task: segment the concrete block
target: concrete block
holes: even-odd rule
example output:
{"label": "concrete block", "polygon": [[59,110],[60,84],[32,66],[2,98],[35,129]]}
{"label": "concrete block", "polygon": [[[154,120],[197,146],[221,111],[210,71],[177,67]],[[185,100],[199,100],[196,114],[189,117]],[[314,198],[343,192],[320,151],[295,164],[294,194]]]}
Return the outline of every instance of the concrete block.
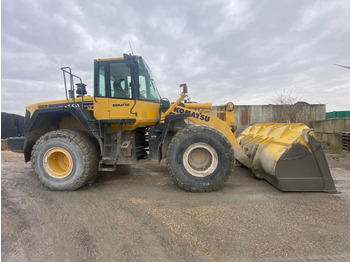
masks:
{"label": "concrete block", "polygon": [[328,145],[327,136],[327,134],[325,133],[320,133],[319,139],[322,144],[324,144]]}
{"label": "concrete block", "polygon": [[311,127],[317,132],[324,132],[324,121],[314,121],[310,123],[310,127]]}
{"label": "concrete block", "polygon": [[317,133],[317,137],[321,143],[328,146],[332,149],[339,149],[341,148],[341,144],[342,134],[336,133]]}
{"label": "concrete block", "polygon": [[333,133],[334,131],[334,122],[331,118],[330,120],[325,120],[323,123],[324,127],[323,125],[323,132],[328,133]]}
{"label": "concrete block", "polygon": [[345,132],[345,120],[340,118],[341,119],[334,119],[332,120],[334,124],[334,133],[340,133]]}
{"label": "concrete block", "polygon": [[330,134],[327,134],[327,142],[330,147],[334,149],[340,149],[341,147],[341,141],[342,135],[338,133],[334,133]]}
{"label": "concrete block", "polygon": [[343,132],[350,132],[350,118],[346,118],[344,119],[345,123],[345,131]]}

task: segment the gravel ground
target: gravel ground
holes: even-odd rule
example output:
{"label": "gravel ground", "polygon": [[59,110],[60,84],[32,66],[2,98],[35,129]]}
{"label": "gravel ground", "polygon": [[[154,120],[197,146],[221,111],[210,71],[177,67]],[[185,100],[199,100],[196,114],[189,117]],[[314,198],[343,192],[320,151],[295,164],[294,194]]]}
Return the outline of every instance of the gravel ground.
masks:
{"label": "gravel ground", "polygon": [[74,192],[56,192],[48,190],[39,183],[30,165],[24,163],[22,155],[2,150],[2,168],[1,183],[2,213],[1,217],[2,243],[1,253],[3,261],[350,261],[350,154],[327,154],[331,170],[340,194],[314,193],[282,193],[263,180],[255,179],[249,170],[239,166],[222,189],[211,193],[189,193],[182,190],[173,183],[164,164],[143,162],[136,166],[120,167],[117,173],[102,173],[95,183]]}

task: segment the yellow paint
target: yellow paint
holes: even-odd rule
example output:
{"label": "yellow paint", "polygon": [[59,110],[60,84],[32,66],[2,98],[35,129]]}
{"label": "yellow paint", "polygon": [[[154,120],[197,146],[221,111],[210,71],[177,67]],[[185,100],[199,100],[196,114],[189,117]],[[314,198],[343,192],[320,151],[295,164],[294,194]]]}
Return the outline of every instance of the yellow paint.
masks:
{"label": "yellow paint", "polygon": [[94,102],[94,117],[98,120],[109,119],[109,103],[108,98],[102,97],[95,97]]}
{"label": "yellow paint", "polygon": [[[67,100],[65,99],[63,100],[59,100],[47,101],[33,104],[26,106],[26,109],[30,112],[30,116],[32,116],[34,112],[38,109],[44,109],[48,108],[53,105],[62,105],[67,104]],[[93,97],[89,96],[84,96],[83,100],[85,101],[83,102],[91,102],[93,101]],[[74,100],[78,103],[79,103],[82,101],[82,97],[78,97]],[[68,102],[73,103],[73,102],[70,98]],[[93,108],[91,107],[87,109],[89,110],[93,110]]]}
{"label": "yellow paint", "polygon": [[212,103],[186,103],[183,105],[187,108],[194,109],[204,109],[211,110],[212,108]]}
{"label": "yellow paint", "polygon": [[[235,158],[249,167],[251,162],[243,151],[236,138],[234,132],[236,124],[234,118],[234,111],[229,111],[231,112],[226,111],[226,114],[229,121],[225,121],[215,116],[200,112],[200,111],[179,106],[178,107],[180,99],[187,94],[182,94],[181,98],[175,102],[169,109],[169,110],[162,115],[162,119],[164,119],[166,115],[171,113],[178,114],[182,112],[186,112],[194,116],[186,117],[186,119],[194,123],[198,124],[202,124],[210,126],[223,133],[227,137],[231,144],[234,150]],[[196,114],[200,114],[204,117],[202,117]]]}
{"label": "yellow paint", "polygon": [[[264,152],[274,157],[276,163],[282,155],[295,143],[298,143],[303,145],[310,150],[310,147],[308,143],[305,139],[306,133],[311,129],[304,124],[300,123],[263,123],[261,124],[256,124],[248,128],[242,132],[238,139],[238,140],[243,142],[244,144],[249,143],[253,143],[260,146],[264,147]],[[315,136],[314,132],[309,133],[314,136]]]}
{"label": "yellow paint", "polygon": [[47,173],[51,176],[55,178],[61,179],[65,178],[70,175],[73,169],[73,162],[71,154],[65,149],[60,147],[54,147],[47,151],[44,156],[43,163],[44,168]]}
{"label": "yellow paint", "polygon": [[[96,97],[96,100],[94,104],[94,115],[97,120],[127,119],[135,119],[135,123],[129,123],[125,124],[123,130],[133,130],[139,127],[144,127],[154,125],[159,121],[159,102],[154,102],[137,100],[137,101],[130,99],[124,99],[104,98]],[[118,126],[117,124],[112,126],[112,128],[116,128]]]}
{"label": "yellow paint", "polygon": [[[154,102],[137,100],[135,105],[135,100],[129,99],[118,99],[102,97],[88,97],[84,97],[84,102],[93,102],[93,106],[89,107],[88,110],[93,110],[94,116],[97,120],[125,119],[134,119],[137,121],[135,123],[131,123],[126,125],[124,129],[127,130],[132,130],[139,127],[144,127],[156,124],[159,120],[159,102]],[[53,101],[49,101],[32,104],[25,108],[30,112],[32,116],[35,111],[39,109],[45,109],[51,106],[56,105],[63,105],[67,103],[67,100],[57,100]],[[81,98],[76,98],[76,103],[81,102]],[[137,115],[130,113],[130,111],[134,113],[138,112]]]}
{"label": "yellow paint", "polygon": [[107,118],[112,119],[126,119],[130,117],[130,111],[132,108],[135,102],[134,100],[130,99],[125,99],[109,98],[105,98],[108,99],[109,117]]}
{"label": "yellow paint", "polygon": [[181,93],[181,94],[178,100],[170,106],[170,108],[165,112],[161,114],[161,121],[164,121],[166,116],[171,113],[172,113],[174,108],[178,106],[181,102],[182,101],[183,101],[186,96],[187,98],[187,93]]}
{"label": "yellow paint", "polygon": [[[129,114],[131,119],[136,119],[136,123],[132,123],[126,124],[124,130],[133,130],[140,127],[143,127],[155,125],[159,122],[159,103],[157,102],[143,101],[137,100],[132,112],[137,112],[137,116],[133,114]],[[134,102],[133,99],[132,102]]]}
{"label": "yellow paint", "polygon": [[[119,57],[115,58],[108,58],[96,59],[94,60],[99,62],[102,61],[115,61],[124,60],[124,57]],[[140,58],[142,57],[140,56],[135,56]]]}
{"label": "yellow paint", "polygon": [[94,60],[99,62],[102,61],[114,61],[119,60],[117,61],[121,60],[125,60],[124,59],[123,57],[119,57],[115,58],[110,58],[96,59]]}

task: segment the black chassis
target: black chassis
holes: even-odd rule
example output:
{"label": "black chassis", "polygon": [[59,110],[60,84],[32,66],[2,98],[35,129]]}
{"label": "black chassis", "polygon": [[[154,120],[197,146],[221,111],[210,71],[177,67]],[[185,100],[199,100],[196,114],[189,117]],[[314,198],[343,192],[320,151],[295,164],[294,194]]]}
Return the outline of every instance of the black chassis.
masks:
{"label": "black chassis", "polygon": [[[92,115],[86,114],[87,110],[81,110],[79,107],[64,106],[60,107],[40,109],[35,111],[31,118],[29,111],[26,112],[25,121],[25,136],[23,139],[23,149],[25,160],[26,162],[30,161],[32,148],[37,140],[43,135],[48,132],[59,129],[58,124],[64,117],[73,116],[83,125],[87,133],[93,136],[97,140],[100,147],[101,155],[103,154],[104,147],[103,136],[101,129],[101,124],[120,123],[124,123],[131,122],[135,119],[124,119],[101,121],[94,119]],[[165,119],[164,123],[159,123],[154,126],[149,128],[149,152],[148,159],[153,160],[160,161],[165,155],[162,149],[162,147],[168,135],[174,132],[174,125],[179,122],[183,121],[184,118],[189,116],[189,114],[169,114]],[[16,142],[18,145],[18,137]]]}

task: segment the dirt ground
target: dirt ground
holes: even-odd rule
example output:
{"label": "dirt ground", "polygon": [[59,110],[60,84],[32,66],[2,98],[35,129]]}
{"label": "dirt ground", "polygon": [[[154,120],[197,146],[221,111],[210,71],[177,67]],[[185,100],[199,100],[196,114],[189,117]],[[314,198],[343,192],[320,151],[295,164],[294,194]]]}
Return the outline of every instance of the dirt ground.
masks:
{"label": "dirt ground", "polygon": [[150,163],[144,162],[137,166],[121,167],[117,173],[102,173],[99,179],[93,184],[74,192],[55,192],[47,189],[41,185],[30,165],[24,163],[21,155],[3,150],[2,155],[1,193],[2,203],[1,212],[2,248],[1,252],[3,261],[350,261],[350,154],[327,154],[331,169],[339,194],[315,193],[282,193],[263,180],[255,179],[248,169],[238,166],[228,181],[220,191],[209,193],[189,193],[182,190],[173,183],[164,164]]}

